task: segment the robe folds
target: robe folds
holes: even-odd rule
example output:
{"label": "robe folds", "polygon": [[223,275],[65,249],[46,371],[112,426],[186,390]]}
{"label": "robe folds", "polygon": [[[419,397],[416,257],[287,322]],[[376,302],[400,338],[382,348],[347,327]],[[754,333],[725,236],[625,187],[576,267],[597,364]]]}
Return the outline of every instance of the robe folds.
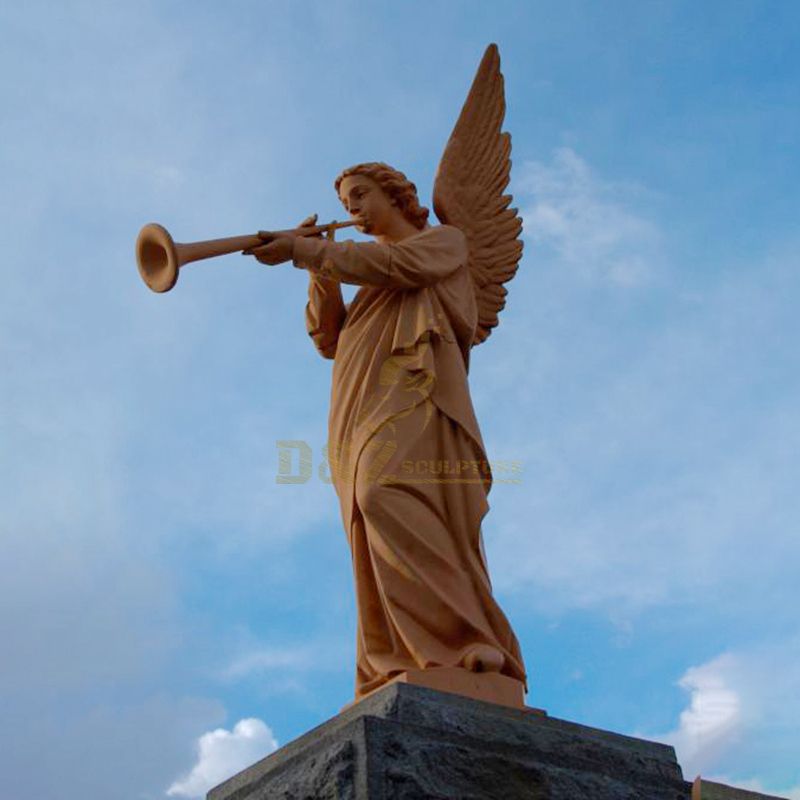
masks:
{"label": "robe folds", "polygon": [[[493,598],[481,537],[481,521],[487,512],[492,476],[469,393],[467,377],[470,349],[478,318],[464,235],[453,226],[433,226],[395,244],[343,242],[296,238],[293,265],[311,272],[305,325],[321,355],[334,359],[327,454],[352,555],[358,615],[356,697],[363,696],[404,670],[459,666],[474,645],[490,645],[505,656],[501,673],[525,683],[526,676],[518,642],[502,610]],[[349,307],[343,303],[340,282],[361,286]]]}

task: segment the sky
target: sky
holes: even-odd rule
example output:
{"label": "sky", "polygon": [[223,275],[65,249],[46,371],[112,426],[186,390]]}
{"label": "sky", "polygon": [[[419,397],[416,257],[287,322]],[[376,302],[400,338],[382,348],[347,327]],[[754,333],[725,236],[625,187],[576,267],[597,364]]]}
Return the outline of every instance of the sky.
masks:
{"label": "sky", "polygon": [[[292,226],[314,211],[324,220],[344,218],[331,183],[343,166],[383,159],[410,175],[428,206],[435,169],[486,44],[500,47],[513,145],[512,191],[524,220],[525,251],[496,332],[471,354],[470,389],[491,461],[519,463],[519,483],[495,483],[483,532],[495,592],[518,634],[530,675],[528,703],[562,719],[672,743],[688,781],[696,775],[800,799],[800,643],[798,565],[800,558],[800,348],[798,342],[800,163],[800,7],[794,2],[371,2],[37,2],[0,4],[0,475],[0,708],[0,769],[7,798],[142,800],[202,797],[208,788],[335,714],[353,695],[355,613],[350,563],[337,501],[323,464],[332,363],[319,358],[304,328],[307,276],[289,265],[270,269],[236,255],[188,266],[170,294],[151,294],[138,277],[132,248],[141,225],[157,220],[183,242]],[[279,483],[280,441],[305,441],[313,452],[313,478],[301,484]]]}

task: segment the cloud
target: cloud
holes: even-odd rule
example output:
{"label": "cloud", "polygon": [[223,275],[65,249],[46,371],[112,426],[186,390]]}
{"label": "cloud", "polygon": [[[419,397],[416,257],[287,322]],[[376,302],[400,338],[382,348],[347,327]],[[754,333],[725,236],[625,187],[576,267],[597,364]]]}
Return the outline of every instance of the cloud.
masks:
{"label": "cloud", "polygon": [[299,650],[276,650],[262,649],[242,656],[228,666],[224,673],[227,677],[236,678],[255,672],[261,672],[266,670],[291,668],[296,669],[307,669],[312,665],[314,660],[312,651],[307,649]]}
{"label": "cloud", "polygon": [[287,649],[283,648],[260,648],[246,653],[232,661],[223,671],[222,676],[227,679],[238,679],[275,670],[307,671],[315,665],[316,661],[314,650],[310,648]]}
{"label": "cloud", "polygon": [[608,182],[594,174],[585,161],[569,147],[558,148],[550,164],[534,161],[524,164],[520,187],[532,196],[532,201],[522,207],[526,234],[534,243],[550,249],[562,263],[585,277],[594,277],[622,287],[638,286],[648,281],[660,259],[661,234],[656,224],[627,207],[642,191],[634,187]]}
{"label": "cloud", "polygon": [[699,774],[708,779],[785,796],[797,796],[800,789],[800,773],[795,756],[800,749],[800,733],[795,722],[800,716],[800,676],[795,668],[800,656],[800,639],[790,638],[724,653],[704,663],[686,670],[678,685],[689,694],[689,701],[672,731],[652,737],[673,744],[686,778],[692,779]]}
{"label": "cloud", "polygon": [[266,645],[247,636],[238,649],[239,653],[218,672],[218,676],[224,683],[253,681],[257,685],[259,694],[285,694],[290,692],[313,697],[311,686],[317,685],[321,674],[344,677],[352,670],[353,655],[349,635],[343,640],[343,630],[338,637],[329,630],[326,635],[318,636],[302,645],[292,646],[284,642],[277,646]]}
{"label": "cloud", "polygon": [[682,765],[688,774],[694,774],[701,764],[711,762],[740,735],[742,726],[742,699],[739,692],[730,685],[730,674],[736,668],[735,657],[730,654],[725,654],[703,665],[690,668],[679,681],[679,686],[690,693],[690,705],[681,713],[679,727],[665,737],[676,748]]}
{"label": "cloud", "polygon": [[524,489],[498,486],[484,528],[495,585],[545,612],[592,608],[629,617],[646,609],[679,602],[696,604],[707,613],[736,614],[755,623],[759,616],[787,620],[797,592],[792,566],[800,557],[797,450],[800,445],[800,357],[795,344],[798,328],[793,299],[800,290],[800,275],[796,269],[799,247],[790,244],[751,263],[709,274],[698,298],[687,298],[678,269],[661,285],[643,290],[635,305],[618,295],[577,288],[575,278],[548,268],[520,270],[519,286],[511,286],[508,317],[486,347],[494,348],[490,362],[478,351],[469,380],[490,456],[522,460]]}
{"label": "cloud", "polygon": [[258,718],[247,718],[239,721],[231,731],[220,728],[204,734],[197,741],[197,762],[188,775],[174,782],[167,790],[167,795],[174,797],[203,798],[210,789],[277,749],[278,744],[269,727]]}

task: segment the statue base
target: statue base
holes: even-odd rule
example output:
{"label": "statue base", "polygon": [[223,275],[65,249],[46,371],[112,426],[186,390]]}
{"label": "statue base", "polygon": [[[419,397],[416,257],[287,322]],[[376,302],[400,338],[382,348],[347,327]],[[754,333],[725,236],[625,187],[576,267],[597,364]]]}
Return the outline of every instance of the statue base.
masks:
{"label": "statue base", "polygon": [[543,710],[526,708],[524,701],[524,686],[522,682],[497,673],[483,672],[477,673],[462,668],[438,667],[422,670],[411,670],[401,673],[371,692],[345,706],[342,710],[346,710],[390,685],[397,683],[404,683],[458,695],[482,701],[543,714]]}
{"label": "statue base", "polygon": [[489,798],[540,800],[689,800],[692,786],[684,781],[672,747],[584,726],[519,709],[446,693],[398,679],[361,700],[327,722],[211,790],[207,800],[313,799],[318,800],[482,800]]}

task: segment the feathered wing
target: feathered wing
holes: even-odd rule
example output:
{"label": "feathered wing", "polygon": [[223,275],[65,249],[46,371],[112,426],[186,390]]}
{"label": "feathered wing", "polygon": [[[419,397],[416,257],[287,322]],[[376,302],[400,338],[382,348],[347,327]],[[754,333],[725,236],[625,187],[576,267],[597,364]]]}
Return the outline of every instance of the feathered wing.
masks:
{"label": "feathered wing", "polygon": [[513,196],[503,193],[510,179],[511,134],[501,132],[505,111],[504,84],[497,45],[491,44],[486,50],[466,100],[439,164],[433,190],[434,210],[441,223],[456,226],[465,234],[469,248],[469,264],[478,310],[478,322],[473,345],[483,342],[498,323],[498,315],[504,306],[507,290],[504,286],[516,273],[523,247],[520,237],[522,224],[516,208],[508,208]]}

